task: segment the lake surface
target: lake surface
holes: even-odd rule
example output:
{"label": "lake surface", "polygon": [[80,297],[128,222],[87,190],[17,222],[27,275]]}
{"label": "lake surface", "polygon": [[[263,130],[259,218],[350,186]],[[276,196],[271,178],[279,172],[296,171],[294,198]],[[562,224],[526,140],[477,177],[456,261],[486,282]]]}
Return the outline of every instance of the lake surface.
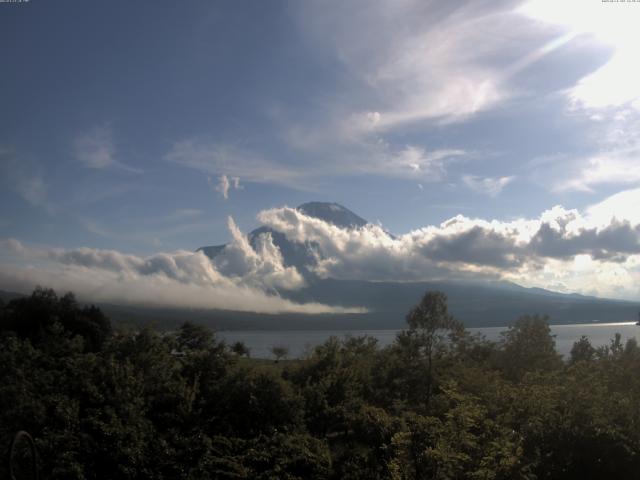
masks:
{"label": "lake surface", "polygon": [[[273,358],[271,351],[272,346],[286,346],[289,350],[289,358],[297,358],[312,350],[316,346],[322,344],[331,336],[342,338],[348,335],[353,336],[369,335],[378,339],[379,345],[384,346],[391,344],[400,330],[352,330],[284,331],[218,331],[217,336],[224,339],[229,343],[240,341],[244,342],[250,350],[252,358]],[[594,347],[607,345],[617,332],[621,334],[623,343],[628,339],[634,337],[640,342],[640,326],[636,326],[632,321],[625,323],[614,323],[555,325],[551,325],[552,332],[555,336],[556,350],[563,355],[569,355],[574,342],[584,335],[588,337]],[[500,339],[500,332],[506,331],[508,327],[488,327],[484,328],[468,328],[469,332],[482,334],[489,340],[496,341]]]}

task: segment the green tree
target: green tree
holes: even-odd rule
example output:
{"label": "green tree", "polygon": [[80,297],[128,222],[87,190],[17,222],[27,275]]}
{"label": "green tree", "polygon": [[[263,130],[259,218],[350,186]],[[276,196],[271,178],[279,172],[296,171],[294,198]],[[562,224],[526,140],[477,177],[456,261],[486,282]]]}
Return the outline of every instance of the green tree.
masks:
{"label": "green tree", "polygon": [[284,359],[289,355],[289,350],[287,347],[280,345],[276,345],[271,348],[271,352],[275,358],[277,363],[279,360]]}
{"label": "green tree", "polygon": [[447,345],[447,341],[451,341],[464,330],[463,325],[449,314],[447,304],[447,296],[443,292],[433,291],[425,294],[420,303],[411,309],[406,318],[409,327],[408,338],[406,338],[407,348],[417,348],[426,364],[426,396],[425,401],[428,406],[432,396],[433,384],[433,369],[434,357],[438,351]]}
{"label": "green tree", "polygon": [[244,356],[249,357],[250,355],[250,350],[243,341],[236,341],[230,347],[232,352],[238,356]]}
{"label": "green tree", "polygon": [[571,363],[576,363],[582,361],[591,362],[594,358],[596,353],[596,349],[591,345],[591,343],[587,337],[583,335],[580,339],[573,344],[570,354],[570,359]]}
{"label": "green tree", "polygon": [[213,347],[214,343],[214,333],[208,328],[201,325],[197,325],[191,322],[186,322],[181,325],[178,331],[177,339],[178,349],[182,352],[198,351],[207,350]]}
{"label": "green tree", "polygon": [[561,356],[555,351],[555,336],[551,334],[547,316],[541,317],[537,315],[532,316],[527,315],[520,317],[507,331],[502,332],[501,351],[501,366],[509,379],[518,380],[527,372],[534,371],[554,371],[562,366]]}

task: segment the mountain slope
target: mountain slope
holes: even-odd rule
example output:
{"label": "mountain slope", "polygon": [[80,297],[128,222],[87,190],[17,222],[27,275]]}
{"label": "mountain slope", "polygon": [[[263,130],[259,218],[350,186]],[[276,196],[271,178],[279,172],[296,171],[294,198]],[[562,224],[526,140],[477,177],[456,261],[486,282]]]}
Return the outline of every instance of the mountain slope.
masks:
{"label": "mountain slope", "polygon": [[[255,250],[258,237],[266,232],[271,234],[274,245],[278,247],[283,257],[283,262],[286,267],[293,266],[307,279],[312,277],[309,267],[314,264],[315,260],[310,244],[291,242],[281,233],[265,226],[261,226],[253,230],[247,235],[250,244]],[[369,223],[348,209],[336,203],[316,202],[308,202],[297,207],[298,210],[308,216],[320,219],[324,221],[342,228],[359,228]],[[201,251],[211,259],[220,254],[226,245],[200,247],[196,251]]]}
{"label": "mountain slope", "polygon": [[[243,315],[250,325],[261,328],[319,328],[320,323],[328,328],[400,328],[404,326],[404,317],[409,309],[416,304],[427,290],[441,290],[448,295],[450,308],[453,314],[468,326],[502,326],[510,324],[523,314],[549,314],[553,323],[609,322],[634,321],[639,307],[636,303],[554,292],[540,288],[527,288],[507,282],[464,283],[456,282],[413,282],[407,283],[352,281],[318,278],[311,272],[316,258],[312,253],[313,244],[291,242],[283,234],[263,225],[248,234],[249,243],[255,248],[257,239],[263,233],[271,233],[274,244],[280,248],[286,266],[295,266],[308,282],[304,289],[279,292],[284,298],[299,302],[318,302],[331,305],[350,307],[366,307],[370,312],[360,315],[321,316],[310,322],[309,316],[279,316],[280,321],[275,321],[273,316]],[[359,228],[369,223],[365,220],[341,205],[334,203],[311,202],[298,206],[299,211],[342,228]],[[224,249],[225,245],[199,248],[210,258],[214,258]]]}
{"label": "mountain slope", "polygon": [[297,207],[298,210],[308,216],[320,219],[339,227],[344,228],[354,228],[361,227],[369,223],[345,207],[336,203],[316,202],[308,202]]}

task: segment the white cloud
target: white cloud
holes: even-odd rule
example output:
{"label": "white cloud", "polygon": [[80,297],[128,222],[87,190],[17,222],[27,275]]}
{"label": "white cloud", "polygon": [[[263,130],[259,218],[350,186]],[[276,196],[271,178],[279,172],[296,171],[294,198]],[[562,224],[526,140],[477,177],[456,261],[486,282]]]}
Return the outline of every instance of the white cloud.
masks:
{"label": "white cloud", "polygon": [[[250,182],[266,183],[289,186],[296,186],[303,173],[297,168],[289,168],[285,165],[274,162],[257,153],[250,150],[200,139],[192,138],[175,143],[165,157],[167,161],[212,175],[224,175],[229,182],[227,175],[231,175],[231,182],[239,184],[240,178]],[[238,177],[237,181],[232,177]]]}
{"label": "white cloud", "polygon": [[586,209],[586,214],[588,223],[597,226],[601,228],[615,220],[628,220],[631,224],[636,225],[640,224],[640,188],[619,192],[594,205]]}
{"label": "white cloud", "polygon": [[[225,200],[229,198],[229,193],[230,183],[226,175],[222,174],[219,178],[218,184],[214,187],[216,191],[217,191],[222,194],[222,195]],[[209,180],[211,184],[211,179],[209,179]]]}
{"label": "white cloud", "polygon": [[268,234],[258,239],[258,247],[254,251],[230,218],[229,225],[234,239],[213,263],[201,252],[180,251],[155,254],[147,257],[125,254],[116,251],[86,248],[66,249],[28,247],[13,238],[0,242],[0,249],[15,256],[20,256],[28,265],[5,264],[0,267],[0,288],[27,291],[39,284],[76,292],[80,297],[92,301],[119,302],[149,305],[225,309],[269,313],[291,312],[306,313],[359,313],[361,309],[334,307],[316,303],[299,304],[281,298],[276,292],[280,289],[296,289],[304,285],[304,280],[294,267],[283,267],[281,254]]}
{"label": "white cloud", "polygon": [[575,35],[586,34],[592,35],[601,44],[610,46],[613,50],[613,54],[607,62],[595,71],[585,76],[573,87],[568,90],[567,94],[574,106],[589,109],[607,109],[611,107],[632,106],[640,110],[640,72],[635,66],[637,55],[637,47],[640,37],[638,26],[640,22],[640,9],[632,2],[603,2],[599,1],[587,2],[580,0],[564,0],[560,2],[549,0],[530,0],[519,10],[523,13],[545,23],[559,26]]}
{"label": "white cloud", "polygon": [[107,126],[97,126],[80,134],[73,140],[73,150],[76,160],[83,164],[85,167],[98,170],[111,168],[134,173],[141,173],[141,170],[132,167],[117,160],[116,155],[115,143],[111,129]]}
{"label": "white cloud", "polygon": [[514,180],[515,176],[489,177],[483,177],[467,175],[463,177],[463,182],[474,191],[494,197],[500,194],[504,188],[506,186]]}
{"label": "white cloud", "polygon": [[219,255],[214,258],[213,263],[216,269],[224,275],[230,278],[241,279],[243,283],[253,285],[257,287],[280,288],[288,290],[301,288],[305,285],[305,281],[295,267],[285,267],[280,250],[274,244],[270,233],[261,234],[257,240],[257,247],[255,251],[250,244],[247,237],[240,231],[231,217],[228,218],[228,225],[232,236],[232,240]]}
{"label": "white cloud", "polygon": [[[509,221],[479,219],[458,215],[438,225],[429,225],[402,235],[390,236],[381,225],[369,224],[361,228],[343,229],[287,207],[261,211],[258,217],[261,223],[285,235],[289,240],[306,245],[314,261],[308,268],[320,277],[374,281],[412,281],[466,279],[504,279],[525,285],[622,298],[638,298],[640,294],[640,215],[636,206],[640,204],[640,188],[614,195],[581,211],[557,206],[543,212],[536,218],[522,218]],[[56,288],[71,289],[88,298],[93,295],[100,300],[273,312],[280,311],[318,312],[344,311],[327,306],[294,304],[280,298],[276,292],[301,288],[307,283],[296,267],[287,266],[270,233],[264,233],[250,243],[229,217],[232,241],[211,262],[204,254],[184,251],[157,254],[146,257],[90,248],[64,249],[28,247],[15,240],[0,242],[0,250],[8,253],[3,258],[21,257],[29,266],[2,265],[0,286],[46,284]]]}
{"label": "white cloud", "polygon": [[316,190],[318,185],[328,178],[361,175],[368,175],[420,180],[426,182],[442,181],[446,175],[446,168],[449,163],[467,158],[469,153],[462,149],[451,148],[428,150],[423,147],[409,144],[399,148],[393,146],[381,139],[359,139],[348,144],[341,144],[337,152],[322,152],[320,156],[316,155],[318,151],[306,158],[305,162],[288,165],[275,163],[256,153],[193,139],[176,143],[165,157],[168,161],[209,174],[217,175],[217,183],[211,176],[207,177],[210,185],[227,200],[231,189],[242,189],[240,182],[241,177],[250,182],[280,185],[299,190]]}
{"label": "white cloud", "polygon": [[638,36],[634,45],[627,45],[616,52],[612,59],[598,70],[581,79],[579,83],[569,91],[569,97],[575,107],[584,107],[590,109],[601,109],[611,107],[621,107],[629,104],[640,111],[640,71],[634,67],[630,68],[634,63],[637,57]]}
{"label": "white cloud", "polygon": [[221,194],[225,200],[229,200],[229,193],[231,189],[239,190],[243,188],[240,184],[240,177],[233,177],[229,178],[226,174],[222,174],[218,179],[216,184],[211,177],[207,177],[208,184],[213,187],[213,189]]}
{"label": "white cloud", "polygon": [[[510,81],[512,75],[545,54],[536,46],[526,45],[522,38],[536,29],[530,19],[516,12],[519,1],[444,3],[406,0],[402,1],[384,1],[372,3],[368,1],[308,3],[298,6],[299,18],[304,30],[322,47],[333,51],[351,77],[359,81],[360,88],[353,96],[362,104],[368,101],[372,108],[357,107],[353,101],[351,113],[343,116],[344,128],[361,132],[386,130],[402,125],[428,120],[445,123],[463,120],[475,114],[498,106],[515,93]],[[514,62],[513,58],[529,58],[525,65],[521,60]],[[538,52],[536,57],[526,57],[532,51]],[[353,29],[354,18],[361,28]]]}
{"label": "white cloud", "polygon": [[43,269],[2,265],[0,272],[0,286],[27,293],[37,285],[46,285],[59,290],[75,292],[82,300],[97,302],[124,303],[139,305],[211,309],[221,309],[265,313],[298,313],[307,314],[330,313],[358,313],[362,310],[336,307],[315,303],[298,304],[247,286],[228,284],[205,285],[180,283],[158,275],[152,276],[124,276],[117,273],[95,270],[74,266]]}
{"label": "white cloud", "polygon": [[592,128],[583,134],[583,142],[592,145],[592,153],[581,155],[562,154],[534,160],[531,165],[540,182],[557,192],[571,191],[592,192],[599,186],[607,185],[631,186],[640,184],[640,140],[637,135],[640,125],[640,113],[630,109],[623,109],[610,118],[600,118],[594,122]]}
{"label": "white cloud", "polygon": [[[473,219],[459,215],[437,226],[429,226],[392,238],[378,224],[352,230],[342,229],[289,208],[272,209],[261,212],[258,217],[260,221],[296,242],[313,242],[317,247],[315,273],[322,277],[379,281],[411,281],[462,278],[489,278],[510,280],[524,285],[550,288],[562,284],[575,291],[606,296],[637,298],[640,293],[640,222],[636,212],[626,215],[630,208],[617,210],[620,204],[640,205],[640,189],[609,198],[583,212],[556,207],[542,213],[539,218],[508,221]],[[610,283],[602,280],[615,277]]]}
{"label": "white cloud", "polygon": [[559,179],[555,181],[555,190],[560,191],[570,190],[592,192],[595,185],[614,184],[620,185],[640,183],[640,151],[623,151],[619,150],[606,152],[589,157],[579,162],[576,166],[577,172],[572,176],[566,179]]}

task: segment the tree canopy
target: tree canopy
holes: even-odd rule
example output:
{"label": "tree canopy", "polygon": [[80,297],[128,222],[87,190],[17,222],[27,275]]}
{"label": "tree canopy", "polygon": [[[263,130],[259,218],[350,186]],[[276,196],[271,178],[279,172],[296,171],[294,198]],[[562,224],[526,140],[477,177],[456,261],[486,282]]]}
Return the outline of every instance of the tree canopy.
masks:
{"label": "tree canopy", "polygon": [[[445,294],[429,291],[407,317],[407,327],[392,345],[382,348],[372,337],[331,338],[302,359],[282,361],[248,358],[245,345],[226,345],[207,327],[186,323],[175,332],[113,329],[98,307],[81,306],[70,293],[59,298],[52,290],[37,289],[32,295],[0,305],[0,448],[6,449],[17,430],[27,430],[38,447],[42,479],[391,479],[532,479],[636,478],[640,465],[640,349],[634,338],[625,343],[616,335],[607,346],[594,348],[586,337],[579,339],[565,361],[557,354],[546,316],[523,316],[505,331],[498,344],[470,334],[448,313]],[[0,478],[7,478],[6,465],[1,465]]]}

